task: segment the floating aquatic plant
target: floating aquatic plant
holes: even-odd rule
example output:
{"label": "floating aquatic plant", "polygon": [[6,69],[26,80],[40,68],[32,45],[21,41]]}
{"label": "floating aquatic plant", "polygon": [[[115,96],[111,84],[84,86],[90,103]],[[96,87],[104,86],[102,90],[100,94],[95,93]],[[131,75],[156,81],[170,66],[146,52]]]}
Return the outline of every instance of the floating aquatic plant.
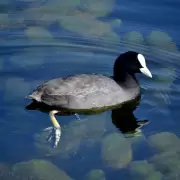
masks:
{"label": "floating aquatic plant", "polygon": [[132,158],[132,151],[130,142],[128,140],[118,133],[113,133],[111,134],[106,136],[102,141],[101,157],[102,159],[105,163],[108,166],[116,169],[117,168],[123,168],[125,167],[131,162]]}
{"label": "floating aquatic plant", "polygon": [[162,133],[157,133],[152,135],[148,137],[148,140],[151,146],[161,152],[172,151],[180,150],[180,141],[179,136],[178,138],[175,134],[168,132],[160,132]]}
{"label": "floating aquatic plant", "polygon": [[163,176],[159,171],[157,171],[153,165],[149,163],[145,160],[143,161],[135,161],[129,164],[128,169],[130,172],[131,176],[133,180],[141,180],[139,179],[148,180],[162,180]]}
{"label": "floating aquatic plant", "polygon": [[90,171],[85,175],[84,179],[87,180],[106,180],[105,173],[100,169],[95,169]]}
{"label": "floating aquatic plant", "polygon": [[12,170],[14,174],[20,177],[20,179],[29,179],[29,178],[37,180],[53,180],[58,179],[65,180],[69,180],[73,179],[71,178],[62,170],[57,168],[55,165],[48,161],[36,159],[34,159],[26,162],[22,162],[18,163],[13,166]]}

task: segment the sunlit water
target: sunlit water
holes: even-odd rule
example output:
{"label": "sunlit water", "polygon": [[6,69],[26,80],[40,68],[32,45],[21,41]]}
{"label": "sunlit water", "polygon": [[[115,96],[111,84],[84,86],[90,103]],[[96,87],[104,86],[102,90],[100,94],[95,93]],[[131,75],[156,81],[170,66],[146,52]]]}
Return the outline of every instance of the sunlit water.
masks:
{"label": "sunlit water", "polygon": [[[54,164],[59,169],[48,168],[44,170],[47,174],[42,178],[52,180],[54,171],[58,171],[55,179],[61,176],[61,179],[97,179],[115,180],[120,179],[156,180],[163,179],[174,180],[180,178],[180,132],[179,109],[180,101],[179,94],[180,82],[179,78],[180,58],[180,35],[179,10],[180,2],[174,0],[150,1],[125,1],[101,0],[97,2],[93,0],[76,1],[70,0],[35,1],[31,0],[0,1],[1,12],[0,17],[0,118],[0,143],[1,179],[15,179],[6,175],[5,162],[9,165],[8,171],[16,171],[19,175],[23,170],[16,170],[14,163],[27,162],[33,159],[45,160]],[[46,135],[41,130],[52,125],[49,118],[48,114],[40,111],[29,111],[24,108],[31,102],[24,98],[42,82],[56,77],[82,73],[102,73],[111,76],[114,60],[119,54],[129,50],[135,50],[144,54],[147,58],[147,64],[153,75],[152,80],[139,74],[138,76],[142,89],[142,100],[134,113],[135,117],[120,112],[115,115],[117,122],[113,123],[113,116],[111,110],[103,113],[90,116],[80,115],[81,121],[76,120],[75,116],[58,116],[57,118],[63,128],[61,141],[56,149],[52,149],[46,141]],[[122,134],[122,122],[135,118],[139,120],[149,120],[149,123],[142,127],[138,136],[133,135],[128,138]],[[33,176],[38,180],[42,171]],[[132,125],[128,122],[127,129]],[[68,175],[62,176],[63,171]]]}

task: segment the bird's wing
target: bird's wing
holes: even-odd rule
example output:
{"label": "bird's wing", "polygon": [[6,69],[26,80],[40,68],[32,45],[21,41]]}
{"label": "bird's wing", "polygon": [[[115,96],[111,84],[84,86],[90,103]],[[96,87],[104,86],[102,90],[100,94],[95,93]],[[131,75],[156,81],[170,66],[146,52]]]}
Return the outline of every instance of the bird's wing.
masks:
{"label": "bird's wing", "polygon": [[37,88],[37,90],[31,95],[34,96],[34,99],[44,102],[50,105],[67,106],[73,99],[74,103],[76,100],[77,104],[79,104],[78,100],[79,101],[91,95],[99,94],[100,95],[105,95],[116,91],[120,88],[119,87],[111,78],[101,75],[89,75],[81,74],[83,75],[68,76],[70,77],[63,78],[59,78],[48,81],[43,84]]}

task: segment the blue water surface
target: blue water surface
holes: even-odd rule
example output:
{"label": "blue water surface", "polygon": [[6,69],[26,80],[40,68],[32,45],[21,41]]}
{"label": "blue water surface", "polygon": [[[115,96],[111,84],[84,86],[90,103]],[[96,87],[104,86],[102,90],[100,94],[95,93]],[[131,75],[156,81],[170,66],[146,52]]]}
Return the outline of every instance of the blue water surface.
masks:
{"label": "blue water surface", "polygon": [[[179,78],[180,72],[180,29],[179,12],[180,2],[175,0],[146,1],[142,0],[138,1],[92,0],[50,0],[2,0],[0,4],[0,128],[0,162],[9,164],[12,168],[16,163],[29,161],[33,159],[42,159],[52,163],[65,172],[72,178],[79,180],[87,178],[86,174],[94,169],[100,169],[104,174],[105,180],[128,179],[163,179],[174,180],[180,178],[180,167],[176,164],[180,163],[180,132],[179,110],[180,102],[180,82]],[[138,107],[133,113],[138,120],[149,120],[148,124],[142,127],[140,136],[129,138],[124,137],[117,124],[112,123],[111,110],[95,115],[80,115],[81,120],[78,122],[74,116],[58,116],[57,119],[61,125],[65,129],[62,133],[62,138],[57,149],[51,149],[42,130],[52,125],[47,113],[39,111],[29,111],[24,108],[31,102],[24,97],[32,92],[40,83],[53,78],[75,74],[86,73],[101,73],[112,76],[114,60],[119,54],[129,50],[134,50],[144,54],[147,58],[147,64],[153,75],[152,80],[139,74],[138,76],[143,92],[142,99]],[[123,143],[131,144],[131,157],[124,160],[121,166],[113,158],[114,151],[109,150],[108,158],[102,155],[105,147],[114,148],[113,141],[119,143],[119,147],[116,147],[116,154],[119,159],[126,157],[122,152]],[[148,173],[142,174],[147,170],[137,170],[138,164],[147,163],[154,166],[155,177],[151,177]],[[122,144],[113,137],[108,146],[103,146],[104,139],[113,133],[124,138]],[[165,154],[163,160],[153,160],[154,156]],[[120,114],[119,119],[121,125],[122,116]]]}

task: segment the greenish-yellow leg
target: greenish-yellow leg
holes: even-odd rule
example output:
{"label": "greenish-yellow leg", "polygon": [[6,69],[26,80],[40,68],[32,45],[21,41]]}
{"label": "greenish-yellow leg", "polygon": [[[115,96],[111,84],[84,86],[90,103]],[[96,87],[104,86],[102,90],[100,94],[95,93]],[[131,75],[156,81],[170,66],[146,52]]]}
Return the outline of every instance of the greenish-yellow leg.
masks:
{"label": "greenish-yellow leg", "polygon": [[58,122],[55,117],[55,113],[56,114],[59,112],[56,110],[52,110],[54,111],[50,111],[49,114],[49,115],[54,127],[56,128],[60,128],[60,124]]}
{"label": "greenish-yellow leg", "polygon": [[47,142],[54,141],[52,142],[54,147],[55,147],[57,146],[59,141],[60,141],[61,133],[61,127],[57,120],[56,121],[55,114],[59,113],[58,112],[57,110],[52,110],[54,111],[50,111],[49,114],[51,120],[53,124],[53,127],[49,127],[44,130],[46,131],[50,131],[50,133],[47,139],[49,141]]}

